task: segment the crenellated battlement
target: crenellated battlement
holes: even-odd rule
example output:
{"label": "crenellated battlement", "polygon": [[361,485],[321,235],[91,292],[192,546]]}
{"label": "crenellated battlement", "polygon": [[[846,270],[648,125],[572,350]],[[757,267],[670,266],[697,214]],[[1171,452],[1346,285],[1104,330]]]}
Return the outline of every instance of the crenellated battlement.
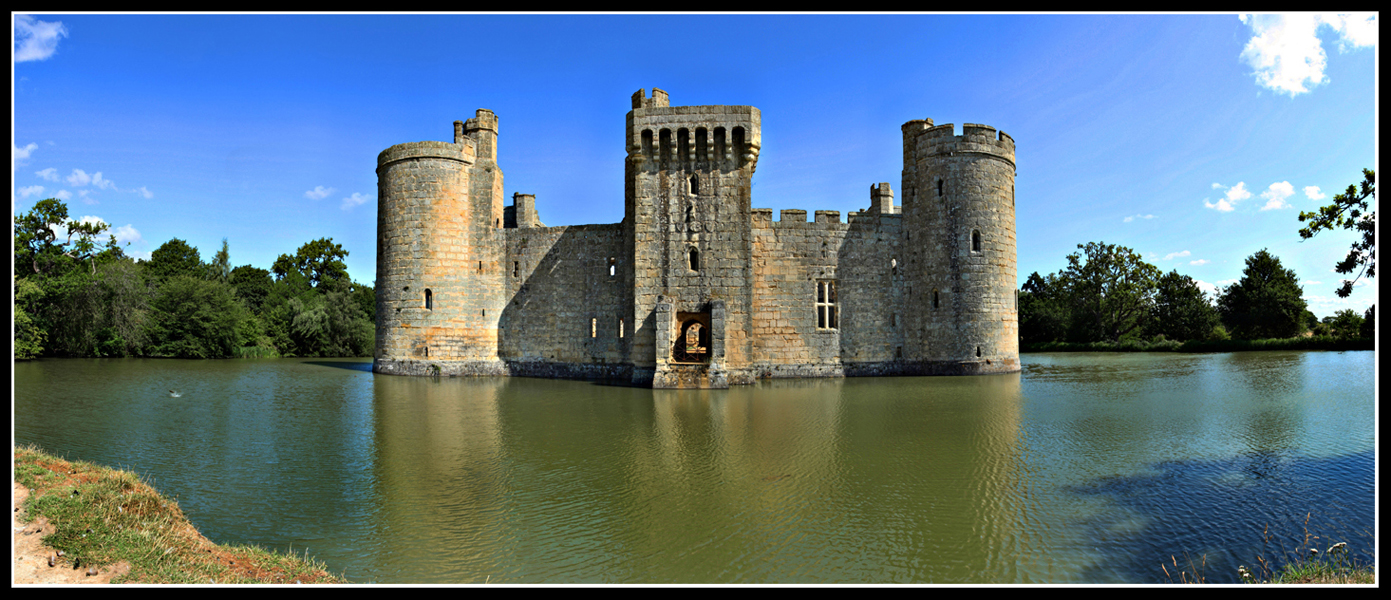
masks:
{"label": "crenellated battlement", "polygon": [[972,123],[963,124],[961,135],[956,135],[954,124],[931,125],[931,120],[907,122],[903,127],[905,150],[905,165],[933,156],[964,154],[983,154],[1003,159],[1013,165],[1015,158],[1015,145],[1012,137],[987,125]]}
{"label": "crenellated battlement", "polygon": [[667,94],[654,87],[653,98],[646,98],[642,89],[633,95],[633,109],[629,114],[625,141],[629,158],[634,164],[650,169],[711,169],[732,170],[747,167],[754,168],[761,148],[761,114],[756,107],[724,105],[670,106]]}

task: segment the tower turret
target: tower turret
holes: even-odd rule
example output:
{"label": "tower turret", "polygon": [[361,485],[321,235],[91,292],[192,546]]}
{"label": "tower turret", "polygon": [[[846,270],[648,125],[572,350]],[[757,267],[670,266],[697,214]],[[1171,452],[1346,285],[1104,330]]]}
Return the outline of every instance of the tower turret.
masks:
{"label": "tower turret", "polygon": [[502,216],[502,174],[496,163],[497,120],[491,111],[480,109],[476,118],[454,124],[453,142],[428,141],[393,145],[378,156],[377,323],[373,371],[397,374],[431,374],[433,364],[445,373],[499,373],[497,321],[503,303],[500,264]]}
{"label": "tower turret", "polygon": [[934,126],[931,120],[910,121],[903,126],[905,159],[902,184],[905,245],[910,292],[904,358],[930,372],[986,373],[1018,371],[1018,320],[1016,286],[1017,260],[1014,201],[1015,147],[1013,138],[986,125],[964,124],[962,136],[955,136],[953,124]]}
{"label": "tower turret", "polygon": [[[750,353],[749,327],[751,294],[751,178],[756,167],[761,140],[760,111],[752,106],[671,106],[666,92],[654,88],[650,99],[642,89],[632,96],[632,109],[627,116],[625,221],[630,224],[635,335],[632,343],[635,380],[655,375],[654,385],[664,388],[676,371],[696,371],[671,365],[688,362],[709,364],[692,387],[725,387],[724,372],[727,366],[748,364]],[[703,331],[710,345],[699,339],[685,340],[687,331]],[[689,353],[673,350],[689,341]],[[657,322],[659,315],[670,315],[671,323]],[[669,307],[658,311],[659,302]]]}

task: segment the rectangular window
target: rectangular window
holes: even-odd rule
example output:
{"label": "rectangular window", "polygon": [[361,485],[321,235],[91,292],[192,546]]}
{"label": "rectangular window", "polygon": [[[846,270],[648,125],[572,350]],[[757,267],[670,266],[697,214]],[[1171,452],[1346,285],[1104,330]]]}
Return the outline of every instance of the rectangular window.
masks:
{"label": "rectangular window", "polygon": [[838,305],[836,291],[836,282],[832,280],[820,280],[816,282],[817,288],[816,299],[817,329],[833,330],[838,328]]}

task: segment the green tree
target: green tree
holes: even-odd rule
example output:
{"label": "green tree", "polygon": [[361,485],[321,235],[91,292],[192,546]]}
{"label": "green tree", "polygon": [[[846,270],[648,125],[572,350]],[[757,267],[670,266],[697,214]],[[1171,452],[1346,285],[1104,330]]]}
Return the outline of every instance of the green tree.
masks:
{"label": "green tree", "polygon": [[35,283],[27,278],[21,279],[15,278],[14,283],[14,305],[13,309],[14,331],[13,358],[22,360],[38,357],[42,352],[46,337],[46,333],[30,315],[31,308],[43,295],[43,290]]}
{"label": "green tree", "polygon": [[233,294],[230,286],[186,275],[175,275],[164,283],[153,303],[154,315],[150,329],[150,341],[152,355],[185,358],[222,358],[231,356],[240,340],[237,329],[238,324],[245,319],[246,310]]}
{"label": "green tree", "polygon": [[143,354],[155,290],[145,276],[144,268],[131,259],[124,259],[103,264],[98,269],[97,282],[103,297],[104,314],[98,323],[100,328],[97,335],[97,354],[104,356],[130,356]]}
{"label": "green tree", "polygon": [[369,323],[375,324],[376,314],[376,300],[374,287],[354,282],[352,291],[353,297],[359,308]]}
{"label": "green tree", "polygon": [[1351,309],[1344,309],[1325,319],[1330,335],[1340,339],[1348,339],[1360,337],[1364,318]]}
{"label": "green tree", "polygon": [[[29,212],[14,219],[14,247],[16,276],[20,274],[21,269],[40,275],[53,274],[65,270],[64,265],[87,264],[91,273],[95,274],[95,254],[117,247],[115,236],[109,236],[105,246],[98,246],[97,238],[109,229],[109,225],[103,222],[80,222],[69,219],[67,206],[59,199],[49,198],[37,202]],[[59,228],[66,232],[66,240],[61,243],[57,241]]]}
{"label": "green tree", "polygon": [[221,248],[215,255],[211,262],[207,265],[209,273],[209,279],[227,284],[231,272],[229,248],[227,238],[223,238]]}
{"label": "green tree", "polygon": [[1294,272],[1283,267],[1278,259],[1264,249],[1246,258],[1246,267],[1240,280],[1224,289],[1218,300],[1218,310],[1222,320],[1233,337],[1241,339],[1287,338],[1296,336],[1304,330],[1303,315],[1308,305],[1302,297],[1302,289]]}
{"label": "green tree", "polygon": [[259,314],[275,283],[271,277],[270,272],[264,269],[255,268],[250,265],[243,265],[232,270],[228,278],[228,283],[233,286],[235,293],[247,306],[253,312]]}
{"label": "green tree", "polygon": [[1354,230],[1361,233],[1361,239],[1353,243],[1347,257],[1335,266],[1336,272],[1346,275],[1358,270],[1358,275],[1351,280],[1344,280],[1342,285],[1335,291],[1339,297],[1349,296],[1356,281],[1364,274],[1369,278],[1375,278],[1375,211],[1368,211],[1370,199],[1375,198],[1375,174],[1373,169],[1363,169],[1364,179],[1359,190],[1357,185],[1349,185],[1345,192],[1334,197],[1332,204],[1321,207],[1318,212],[1300,212],[1299,222],[1310,222],[1298,232],[1303,240],[1312,239],[1319,231],[1337,229]]}
{"label": "green tree", "polygon": [[1056,274],[1051,274],[1044,278],[1034,271],[1021,288],[1019,296],[1019,317],[1021,341],[1033,343],[1041,343],[1061,341],[1066,338],[1070,323],[1070,303],[1065,287]]}
{"label": "green tree", "polygon": [[201,260],[199,250],[181,239],[173,238],[152,252],[150,261],[146,265],[149,273],[161,282],[174,277],[183,276],[199,278],[205,278],[207,270]]}
{"label": "green tree", "polygon": [[1375,324],[1375,306],[1374,304],[1367,309],[1363,316],[1364,320],[1360,332],[1360,337],[1367,339],[1373,339],[1376,337]]}
{"label": "green tree", "polygon": [[342,259],[346,258],[349,254],[341,245],[332,243],[332,238],[323,238],[303,244],[293,257],[285,254],[280,255],[272,265],[272,270],[278,281],[294,271],[303,275],[312,286],[324,292],[350,283],[345,264]]}
{"label": "green tree", "polygon": [[1207,340],[1219,322],[1218,314],[1203,291],[1192,278],[1174,270],[1157,279],[1155,302],[1150,314],[1150,320],[1146,330],[1151,336],[1162,334],[1165,338],[1175,340]]}
{"label": "green tree", "polygon": [[1156,282],[1161,273],[1158,268],[1144,261],[1138,253],[1126,247],[1095,242],[1077,246],[1083,253],[1073,253],[1067,257],[1069,263],[1060,278],[1065,284],[1071,298],[1073,312],[1071,341],[1118,341],[1139,332],[1149,314],[1156,292]]}

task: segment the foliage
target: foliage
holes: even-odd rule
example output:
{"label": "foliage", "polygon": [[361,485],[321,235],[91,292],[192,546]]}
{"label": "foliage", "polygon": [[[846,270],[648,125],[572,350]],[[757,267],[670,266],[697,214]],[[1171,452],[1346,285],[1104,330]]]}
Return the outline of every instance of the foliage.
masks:
{"label": "foliage", "polygon": [[294,341],[297,354],[301,356],[360,356],[370,353],[373,342],[373,329],[349,294],[341,291],[332,291],[326,294],[311,296],[307,299],[293,298],[289,300],[288,306],[291,317],[290,337]]}
{"label": "foliage", "polygon": [[374,287],[356,283],[354,283],[352,292],[354,301],[356,303],[368,322],[375,324],[376,320],[376,297]]}
{"label": "foliage", "polygon": [[1325,323],[1328,327],[1329,335],[1341,339],[1346,339],[1360,337],[1364,317],[1349,309],[1344,309],[1324,319]]}
{"label": "foliage", "polygon": [[38,320],[47,333],[48,342],[46,354],[75,357],[96,355],[97,333],[103,326],[104,309],[101,289],[96,278],[86,270],[79,269],[41,280],[44,290],[43,301],[37,309]]}
{"label": "foliage", "polygon": [[98,270],[98,285],[102,294],[104,317],[98,321],[104,333],[98,334],[99,356],[128,356],[141,354],[145,344],[146,331],[150,314],[150,303],[154,296],[154,290],[144,275],[143,268],[129,258],[101,265]]}
{"label": "foliage", "polygon": [[[209,264],[202,262],[197,249],[177,237],[156,248],[148,262],[130,260],[112,240],[101,250],[93,240],[108,227],[103,223],[78,223],[68,220],[66,205],[51,198],[15,220],[15,248],[14,357],[20,359],[41,356],[175,356],[180,357],[279,356],[369,356],[374,342],[375,289],[351,282],[342,261],[349,253],[328,237],[303,244],[293,258],[283,254],[278,261],[275,280],[267,270],[245,265],[232,270],[227,239]],[[68,227],[68,242],[58,243],[57,228]]]}
{"label": "foliage", "polygon": [[152,305],[156,313],[150,328],[150,340],[153,355],[158,356],[186,358],[222,358],[231,356],[239,341],[237,326],[245,317],[245,308],[236,300],[229,286],[180,274],[165,282]]}
{"label": "foliage", "polygon": [[208,279],[224,283],[228,282],[231,270],[229,248],[227,238],[223,238],[221,248],[215,255],[211,262],[207,264]]}
{"label": "foliage", "polygon": [[1240,339],[1283,338],[1295,336],[1304,330],[1303,315],[1307,308],[1298,279],[1294,272],[1283,267],[1278,259],[1264,249],[1246,258],[1246,267],[1240,280],[1224,289],[1219,298],[1218,309],[1222,320],[1233,337]]}
{"label": "foliage", "polygon": [[[293,257],[283,254],[278,257],[271,268],[278,281],[292,272],[297,272],[305,277],[313,287],[319,288],[325,284],[349,283],[346,266],[342,259],[347,257],[349,253],[338,244],[334,244],[331,238],[321,238],[302,245]],[[320,291],[327,291],[327,287]]]}
{"label": "foliage", "polygon": [[43,291],[37,284],[27,279],[14,279],[14,302],[13,309],[14,331],[13,358],[19,360],[36,358],[42,352],[46,337],[46,331],[39,327],[29,313],[34,302],[42,297]]}
{"label": "foliage", "polygon": [[243,265],[232,270],[227,280],[229,284],[233,286],[236,296],[253,312],[259,314],[275,283],[272,279],[269,271],[253,267],[249,265]]}
{"label": "foliage", "polygon": [[1065,287],[1054,273],[1044,278],[1034,271],[1021,288],[1019,296],[1019,323],[1021,339],[1030,342],[1052,342],[1065,340],[1070,324],[1070,304]]}
{"label": "foliage", "polygon": [[[99,250],[96,238],[110,228],[105,222],[80,222],[69,219],[67,206],[55,197],[39,201],[27,214],[15,217],[14,236],[14,248],[16,275],[23,269],[39,276],[63,272],[66,266],[86,263],[90,272],[95,273],[94,256],[100,252],[117,248],[115,237],[110,235],[106,245]],[[66,230],[66,241],[57,243],[57,230],[60,226]]]}
{"label": "foliage", "polygon": [[1118,341],[1133,334],[1138,334],[1154,302],[1156,281],[1161,273],[1157,267],[1143,261],[1139,254],[1126,247],[1095,242],[1077,246],[1084,254],[1074,253],[1067,257],[1069,264],[1060,277],[1068,289],[1073,309],[1071,341]]}
{"label": "foliage", "polygon": [[1375,198],[1375,172],[1371,169],[1363,169],[1364,179],[1359,190],[1357,185],[1349,185],[1346,191],[1335,196],[1332,204],[1321,207],[1318,212],[1300,212],[1299,222],[1310,222],[1299,233],[1302,239],[1307,240],[1324,230],[1342,229],[1359,231],[1362,235],[1361,239],[1353,243],[1347,256],[1334,267],[1337,273],[1348,274],[1358,270],[1358,275],[1351,280],[1344,280],[1342,286],[1335,291],[1339,297],[1348,297],[1356,281],[1364,274],[1369,278],[1375,278],[1375,211],[1368,211],[1370,198]]}
{"label": "foliage", "polygon": [[200,278],[205,278],[207,267],[202,263],[198,249],[189,245],[183,239],[173,238],[152,252],[150,261],[146,265],[151,275],[162,281],[172,278],[182,276]]}
{"label": "foliage", "polygon": [[1154,304],[1146,330],[1150,335],[1161,335],[1172,340],[1207,339],[1219,322],[1217,311],[1209,302],[1206,295],[1192,278],[1174,270],[1158,279]]}
{"label": "foliage", "polygon": [[1376,335],[1375,322],[1375,305],[1373,304],[1364,314],[1362,327],[1360,333],[1360,337],[1366,339],[1374,339]]}

